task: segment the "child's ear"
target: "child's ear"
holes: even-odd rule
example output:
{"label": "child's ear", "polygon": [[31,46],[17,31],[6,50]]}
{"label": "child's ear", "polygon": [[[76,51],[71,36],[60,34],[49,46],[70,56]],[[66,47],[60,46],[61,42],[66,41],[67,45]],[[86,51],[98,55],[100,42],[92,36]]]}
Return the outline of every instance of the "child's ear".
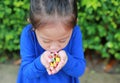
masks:
{"label": "child's ear", "polygon": [[30,22],[30,19],[28,18],[27,17],[27,22],[31,23]]}
{"label": "child's ear", "polygon": [[77,17],[76,22],[78,22],[78,18]]}

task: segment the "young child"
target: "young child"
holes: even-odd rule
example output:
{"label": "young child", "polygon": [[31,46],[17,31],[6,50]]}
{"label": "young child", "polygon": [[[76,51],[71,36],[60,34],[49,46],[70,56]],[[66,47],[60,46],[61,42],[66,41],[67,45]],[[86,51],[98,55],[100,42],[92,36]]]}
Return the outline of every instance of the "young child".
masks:
{"label": "young child", "polygon": [[[27,25],[23,30],[21,35],[20,46],[21,61],[22,60],[20,67],[20,70],[18,76],[17,83],[79,83],[79,76],[83,75],[86,65],[83,52],[82,45],[82,36],[80,30],[80,26],[76,25],[77,17],[77,7],[76,0],[31,0],[30,11],[30,19],[31,24]],[[54,57],[54,56],[54,55],[58,57]],[[54,64],[54,66],[52,65],[50,64]]]}

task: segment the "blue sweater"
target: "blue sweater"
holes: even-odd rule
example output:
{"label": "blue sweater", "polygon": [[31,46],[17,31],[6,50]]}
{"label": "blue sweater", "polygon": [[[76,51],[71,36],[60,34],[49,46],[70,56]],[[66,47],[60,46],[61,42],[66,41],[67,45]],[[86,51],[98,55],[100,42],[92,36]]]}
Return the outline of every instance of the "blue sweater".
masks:
{"label": "blue sweater", "polygon": [[35,33],[32,29],[32,25],[30,24],[23,29],[21,36],[20,43],[20,53],[22,61],[20,67],[20,69],[18,75],[17,83],[79,83],[79,77],[83,74],[85,70],[86,64],[84,57],[84,55],[82,47],[82,36],[80,31],[80,27],[76,25],[73,30],[71,38],[69,42],[65,48],[62,50],[65,50],[67,54],[68,58],[68,60],[64,67],[57,73],[53,75],[48,75],[48,74],[45,68],[42,64],[40,60],[40,58],[41,54],[45,51],[39,44],[36,37]]}

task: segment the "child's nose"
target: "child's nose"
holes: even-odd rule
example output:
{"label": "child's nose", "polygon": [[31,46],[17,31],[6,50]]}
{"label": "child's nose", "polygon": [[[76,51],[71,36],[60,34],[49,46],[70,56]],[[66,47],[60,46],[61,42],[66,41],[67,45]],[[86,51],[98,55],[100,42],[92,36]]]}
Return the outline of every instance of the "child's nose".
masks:
{"label": "child's nose", "polygon": [[55,52],[59,50],[59,47],[57,43],[53,42],[54,43],[51,43],[50,47],[50,51],[53,52]]}

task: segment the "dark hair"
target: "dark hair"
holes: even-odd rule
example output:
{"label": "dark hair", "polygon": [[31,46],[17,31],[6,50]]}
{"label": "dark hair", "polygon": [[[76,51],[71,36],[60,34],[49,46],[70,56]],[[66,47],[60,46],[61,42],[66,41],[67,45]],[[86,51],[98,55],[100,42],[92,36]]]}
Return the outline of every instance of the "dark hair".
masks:
{"label": "dark hair", "polygon": [[76,25],[77,15],[77,5],[76,0],[31,0],[30,11],[30,21],[34,28],[35,29],[39,27],[37,26],[43,25],[47,23],[47,21],[50,22],[54,20],[60,20],[61,22],[61,18],[63,22],[64,20],[64,23],[69,24],[73,27]]}

